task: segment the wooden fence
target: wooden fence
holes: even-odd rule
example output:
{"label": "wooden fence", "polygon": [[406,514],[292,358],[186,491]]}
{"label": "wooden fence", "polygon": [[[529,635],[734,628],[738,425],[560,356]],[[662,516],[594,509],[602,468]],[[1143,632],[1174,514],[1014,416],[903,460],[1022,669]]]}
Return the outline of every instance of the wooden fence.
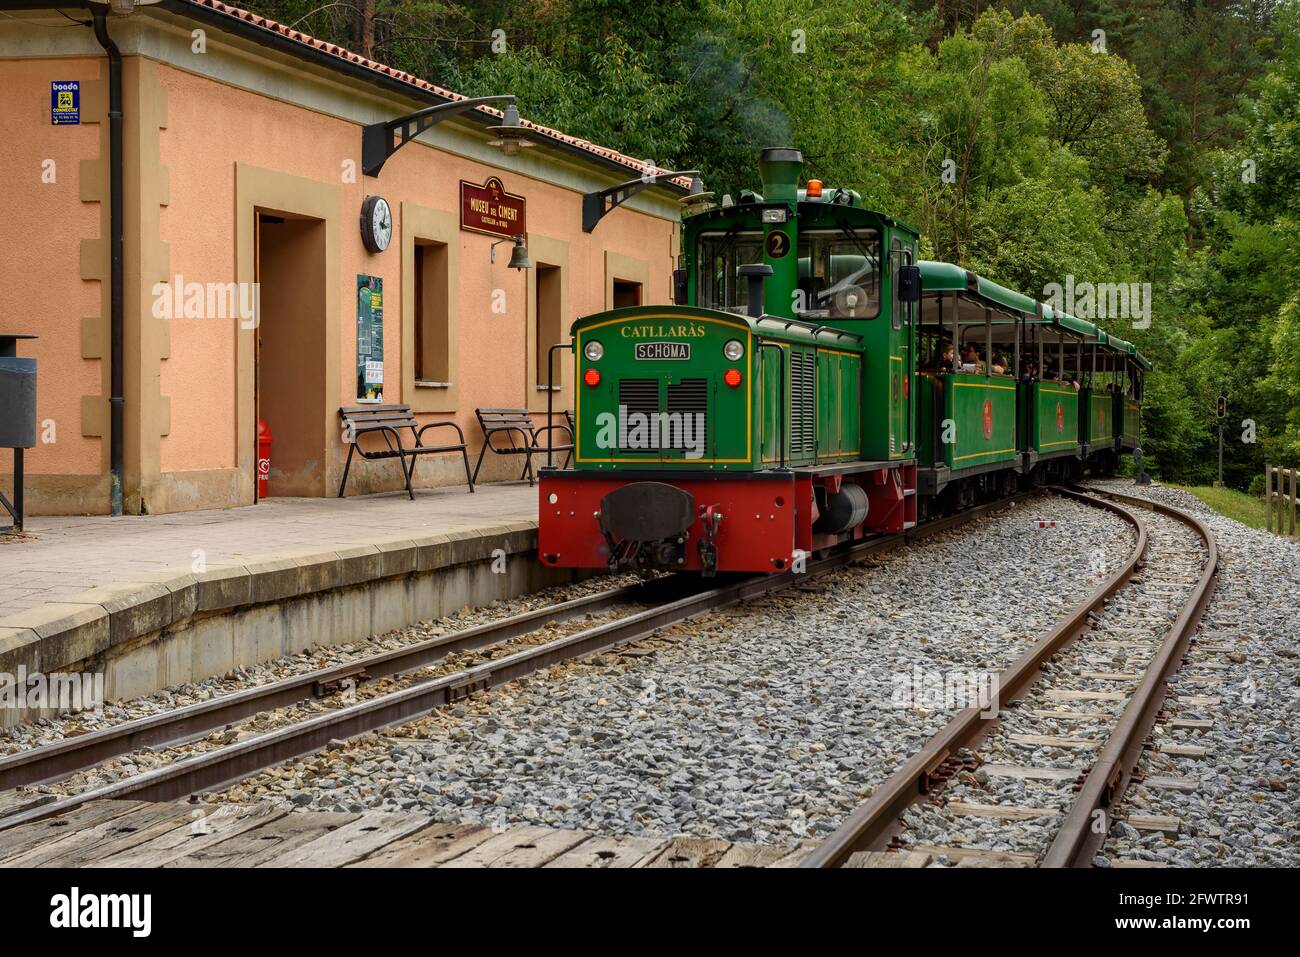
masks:
{"label": "wooden fence", "polygon": [[[1266,508],[1266,529],[1273,532],[1274,502],[1277,508],[1277,519],[1276,530],[1278,534],[1288,534],[1292,537],[1296,537],[1297,491],[1298,469],[1286,469],[1265,464],[1264,500]],[[1284,524],[1289,525],[1289,529],[1284,532]],[[1287,487],[1289,479],[1289,492]]]}

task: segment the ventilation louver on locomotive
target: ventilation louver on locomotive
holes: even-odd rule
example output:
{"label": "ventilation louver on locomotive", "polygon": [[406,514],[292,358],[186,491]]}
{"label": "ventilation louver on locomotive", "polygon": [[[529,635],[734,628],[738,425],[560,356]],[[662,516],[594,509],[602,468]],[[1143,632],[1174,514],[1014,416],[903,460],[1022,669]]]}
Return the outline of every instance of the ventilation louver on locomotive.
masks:
{"label": "ventilation louver on locomotive", "polygon": [[793,352],[790,359],[790,458],[795,461],[813,457],[816,452],[816,358],[813,352]]}
{"label": "ventilation louver on locomotive", "polygon": [[658,379],[644,378],[623,378],[618,383],[619,419],[618,439],[620,453],[656,453],[665,451],[692,452],[699,454],[709,447],[710,425],[708,412],[709,398],[709,380],[705,378],[691,378],[666,385],[666,409],[661,404]]}

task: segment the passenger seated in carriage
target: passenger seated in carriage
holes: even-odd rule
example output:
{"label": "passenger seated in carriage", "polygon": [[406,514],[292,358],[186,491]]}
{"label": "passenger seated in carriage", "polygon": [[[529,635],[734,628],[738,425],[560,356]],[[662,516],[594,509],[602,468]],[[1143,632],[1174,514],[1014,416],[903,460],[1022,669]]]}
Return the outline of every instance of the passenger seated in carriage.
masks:
{"label": "passenger seated in carriage", "polygon": [[964,348],[962,356],[963,362],[963,371],[984,374],[984,364],[977,346],[972,342],[967,342]]}
{"label": "passenger seated in carriage", "polygon": [[999,353],[993,356],[991,367],[992,374],[1001,376],[1008,374],[1008,363],[1006,357]]}
{"label": "passenger seated in carriage", "polygon": [[927,372],[946,372],[952,370],[954,357],[954,347],[951,343],[943,342],[933,353],[930,360],[922,371]]}

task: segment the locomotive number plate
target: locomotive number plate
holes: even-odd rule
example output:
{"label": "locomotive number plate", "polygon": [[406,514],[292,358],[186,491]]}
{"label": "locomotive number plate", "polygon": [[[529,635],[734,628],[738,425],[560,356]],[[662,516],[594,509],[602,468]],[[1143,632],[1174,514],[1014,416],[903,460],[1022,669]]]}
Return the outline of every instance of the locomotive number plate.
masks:
{"label": "locomotive number plate", "polygon": [[691,343],[675,342],[643,342],[635,344],[635,359],[640,360],[689,360],[691,356]]}

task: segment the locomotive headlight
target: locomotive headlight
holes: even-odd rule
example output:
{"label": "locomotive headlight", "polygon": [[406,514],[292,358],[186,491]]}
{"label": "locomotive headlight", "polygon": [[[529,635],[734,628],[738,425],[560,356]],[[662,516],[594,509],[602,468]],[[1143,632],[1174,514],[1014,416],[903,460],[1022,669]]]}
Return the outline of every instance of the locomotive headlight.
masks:
{"label": "locomotive headlight", "polygon": [[744,345],[738,340],[733,339],[726,342],[723,349],[725,357],[729,360],[736,361],[742,358],[744,354]]}
{"label": "locomotive headlight", "polygon": [[599,341],[591,340],[584,345],[584,354],[587,359],[593,362],[598,361],[603,357],[604,351],[603,346]]}

